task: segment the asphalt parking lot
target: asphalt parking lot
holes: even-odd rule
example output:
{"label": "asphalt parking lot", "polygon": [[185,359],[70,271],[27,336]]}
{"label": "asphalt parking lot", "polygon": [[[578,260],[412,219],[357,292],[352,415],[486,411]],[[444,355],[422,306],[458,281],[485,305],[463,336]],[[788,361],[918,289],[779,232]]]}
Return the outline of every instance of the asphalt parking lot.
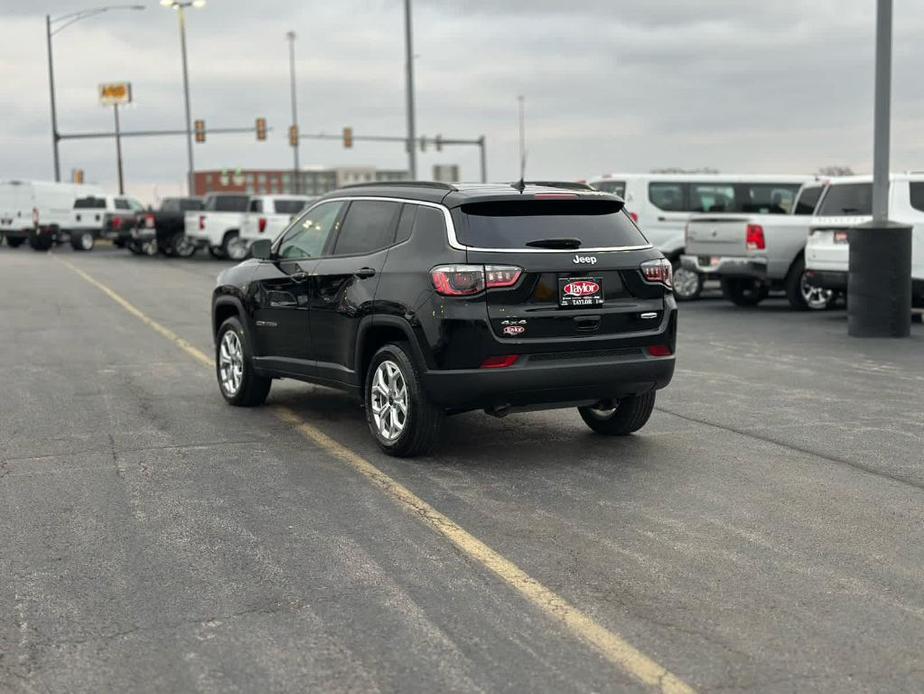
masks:
{"label": "asphalt parking lot", "polygon": [[302,434],[299,420],[396,481],[591,620],[664,668],[677,682],[701,691],[922,691],[924,673],[924,326],[915,323],[909,341],[849,340],[845,312],[792,313],[781,298],[744,310],[714,298],[681,306],[677,374],[645,430],[622,441],[592,435],[573,409],[494,418],[471,413],[450,419],[438,455],[408,462],[379,454],[356,405],[334,391],[288,382],[275,384],[266,408],[242,411],[223,404],[211,371],[156,326],[210,355],[209,296],[221,263],[200,256],[187,261],[136,257],[108,248],[81,255],[63,247],[48,255],[2,247],[0,251],[0,530],[5,542],[0,558],[0,691],[645,691],[638,678],[582,639],[326,447]]}

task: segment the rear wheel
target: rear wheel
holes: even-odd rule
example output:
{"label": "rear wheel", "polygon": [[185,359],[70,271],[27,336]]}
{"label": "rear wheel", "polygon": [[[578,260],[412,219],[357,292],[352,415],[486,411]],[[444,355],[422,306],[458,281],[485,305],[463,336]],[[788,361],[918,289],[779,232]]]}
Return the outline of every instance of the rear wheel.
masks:
{"label": "rear wheel", "polygon": [[74,250],[83,251],[88,251],[92,250],[95,244],[95,239],[91,231],[73,231],[70,235],[70,244]]}
{"label": "rear wheel", "polygon": [[22,238],[14,238],[6,237],[6,241],[9,246],[13,248],[19,247],[26,240]]}
{"label": "rear wheel", "polygon": [[152,238],[141,242],[139,246],[141,254],[150,257],[157,255],[159,248],[156,239]]}
{"label": "rear wheel", "polygon": [[248,255],[248,246],[245,240],[241,239],[238,232],[230,232],[226,236],[223,243],[223,251],[228,259],[236,261],[244,260]]}
{"label": "rear wheel", "polygon": [[38,251],[48,251],[53,246],[54,242],[52,238],[41,236],[35,233],[31,233],[29,239],[29,244],[32,249]]}
{"label": "rear wheel", "polygon": [[749,278],[722,278],[721,283],[722,293],[724,298],[739,306],[755,306],[765,299],[769,293],[769,288],[757,280]]}
{"label": "rear wheel", "polygon": [[655,390],[643,394],[629,397],[607,403],[610,407],[600,406],[582,407],[578,408],[579,414],[587,425],[596,433],[614,436],[624,436],[636,432],[646,424],[653,410],[656,394]]}
{"label": "rear wheel", "polygon": [[178,233],[173,236],[170,241],[170,247],[174,255],[184,258],[190,257],[196,253],[197,249],[196,245],[191,242],[183,233]]}
{"label": "rear wheel", "polygon": [[255,374],[252,362],[252,355],[248,338],[242,325],[236,317],[226,319],[219,329],[215,357],[216,373],[220,390],[225,400],[231,405],[245,407],[257,406],[263,404],[271,388],[273,379]]}
{"label": "rear wheel", "polygon": [[793,264],[785,280],[785,289],[787,298],[792,308],[798,310],[824,310],[828,308],[834,303],[836,296],[834,291],[813,285],[807,279],[804,258],[800,256]]}
{"label": "rear wheel", "polygon": [[684,268],[678,263],[673,270],[673,289],[675,297],[681,301],[686,301],[698,299],[703,289],[704,280],[703,275],[694,271]]}
{"label": "rear wheel", "polygon": [[405,345],[394,342],[379,349],[373,357],[366,374],[364,401],[369,429],[381,449],[387,454],[400,457],[412,457],[430,452],[437,443],[444,415],[443,411],[431,404],[423,390],[419,373]]}

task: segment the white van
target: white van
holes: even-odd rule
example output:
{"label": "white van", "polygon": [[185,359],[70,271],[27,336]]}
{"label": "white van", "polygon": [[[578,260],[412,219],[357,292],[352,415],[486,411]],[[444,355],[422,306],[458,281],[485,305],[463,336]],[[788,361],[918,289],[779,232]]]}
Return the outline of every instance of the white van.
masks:
{"label": "white van", "polygon": [[[813,176],[803,175],[732,174],[619,174],[615,173],[588,180],[589,185],[599,190],[620,195],[626,202],[626,209],[639,226],[647,238],[673,262],[675,274],[689,272],[680,266],[680,256],[684,250],[684,231],[690,216],[699,213],[768,213],[787,214],[791,211],[796,195],[803,183],[813,180]],[[697,286],[696,277],[693,282],[681,282],[675,276],[675,287]]]}
{"label": "white van", "polygon": [[78,184],[32,181],[9,180],[0,182],[0,232],[11,247],[17,247],[27,240],[35,250],[46,250],[68,232],[71,222],[74,203],[78,197],[103,193],[97,186]]}
{"label": "white van", "polygon": [[[833,178],[826,187],[810,226],[805,252],[806,275],[813,284],[838,292],[847,292],[849,268],[849,228],[872,220],[872,177],[868,175]],[[915,305],[924,305],[924,173],[891,174],[888,201],[888,217],[890,221],[912,226],[912,292]]]}

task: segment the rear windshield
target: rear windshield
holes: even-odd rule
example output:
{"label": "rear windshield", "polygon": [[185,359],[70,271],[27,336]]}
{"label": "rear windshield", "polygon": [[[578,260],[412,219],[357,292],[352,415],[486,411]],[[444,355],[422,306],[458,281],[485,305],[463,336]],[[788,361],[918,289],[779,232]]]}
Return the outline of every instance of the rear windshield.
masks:
{"label": "rear windshield", "polygon": [[580,241],[580,249],[646,245],[647,241],[623,210],[622,203],[604,200],[533,200],[529,201],[505,201],[464,204],[454,215],[458,241],[467,246],[485,248],[525,248],[529,242],[557,239],[576,239]]}
{"label": "rear windshield", "polygon": [[823,186],[813,186],[804,188],[798,198],[796,204],[793,214],[798,215],[812,215],[814,211],[823,190]]}
{"label": "rear windshield", "polygon": [[818,216],[868,216],[872,214],[872,183],[851,183],[849,184],[835,184],[830,186],[822,201],[818,212]]}
{"label": "rear windshield", "polygon": [[245,195],[238,196],[236,195],[223,195],[209,198],[206,202],[204,209],[209,211],[230,212],[245,212],[249,201],[249,197]]}
{"label": "rear windshield", "polygon": [[161,204],[161,210],[167,212],[177,212],[194,211],[203,209],[203,203],[201,199],[195,198],[166,198]]}
{"label": "rear windshield", "polygon": [[106,201],[105,198],[90,197],[77,198],[74,203],[74,209],[105,209],[106,205]]}
{"label": "rear windshield", "polygon": [[274,204],[275,212],[279,214],[296,214],[302,210],[307,205],[307,201],[296,199],[275,199]]}

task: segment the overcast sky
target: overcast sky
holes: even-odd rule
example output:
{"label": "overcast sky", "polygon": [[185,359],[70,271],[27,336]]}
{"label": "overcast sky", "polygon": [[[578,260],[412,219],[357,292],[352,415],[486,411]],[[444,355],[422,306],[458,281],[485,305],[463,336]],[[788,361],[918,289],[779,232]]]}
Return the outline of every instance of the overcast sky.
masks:
{"label": "overcast sky", "polygon": [[[726,172],[813,172],[822,165],[842,164],[863,172],[871,169],[875,0],[592,0],[414,0],[418,134],[487,138],[489,177],[508,180],[517,176],[517,94],[527,97],[528,177],[575,179],[612,171],[647,171],[653,168],[710,166]],[[216,135],[195,147],[197,168],[288,167],[292,160],[285,133],[290,120],[286,31],[295,30],[301,131],[337,133],[347,124],[358,134],[405,134],[403,14],[401,0],[210,0],[203,10],[188,10],[188,40],[193,118],[204,118],[210,127],[250,125],[261,114],[275,130],[264,144],[249,135]],[[153,0],[139,0],[147,10],[112,12],[73,24],[54,38],[59,124],[62,133],[112,129],[112,112],[97,103],[97,85],[103,81],[131,80],[136,103],[122,114],[123,130],[184,126],[177,16]],[[1,0],[0,5],[0,178],[52,178],[44,12],[60,16],[107,0]],[[924,2],[895,0],[892,170],[924,169]],[[147,201],[178,188],[185,172],[185,143],[182,137],[125,140],[125,175],[130,189]],[[402,145],[357,143],[350,151],[333,142],[306,141],[301,147],[303,164],[407,167]],[[99,140],[61,142],[62,174],[81,166],[91,181],[115,188],[114,143]],[[437,163],[459,163],[466,180],[478,177],[476,148],[453,148],[420,156],[421,174]]]}

